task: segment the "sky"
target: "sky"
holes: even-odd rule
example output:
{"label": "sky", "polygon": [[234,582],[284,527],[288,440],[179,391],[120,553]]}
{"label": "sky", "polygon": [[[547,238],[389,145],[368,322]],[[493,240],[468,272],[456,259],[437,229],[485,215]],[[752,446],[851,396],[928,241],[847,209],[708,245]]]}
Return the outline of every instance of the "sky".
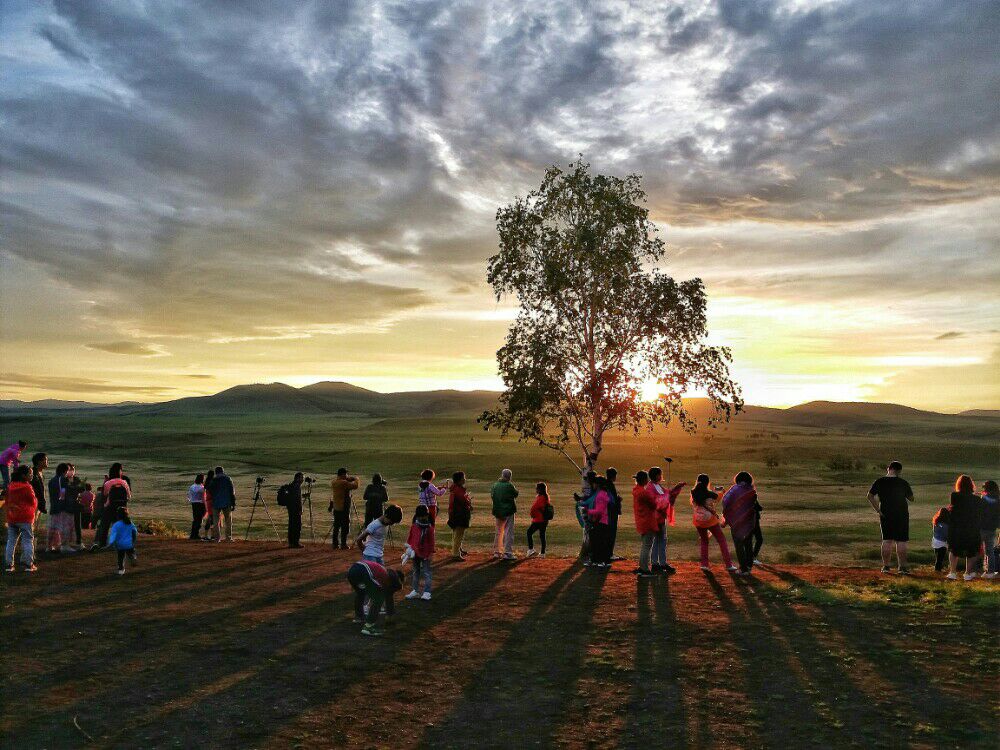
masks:
{"label": "sky", "polygon": [[218,391],[239,383],[343,380],[378,390],[501,388],[494,355],[514,314],[515,300],[496,301],[485,281],[485,260],[496,251],[495,210],[539,185],[546,166],[584,158],[597,173],[642,174],[651,213],[669,250],[661,266],[677,278],[702,277],[709,297],[710,341],[732,347],[735,374],[749,403],[784,406],[815,399],[889,401],[944,411],[1000,407],[1000,228],[1000,56],[1000,3],[989,0],[582,2],[377,2],[56,2],[5,0],[0,21],[0,388],[2,398],[154,401]]}

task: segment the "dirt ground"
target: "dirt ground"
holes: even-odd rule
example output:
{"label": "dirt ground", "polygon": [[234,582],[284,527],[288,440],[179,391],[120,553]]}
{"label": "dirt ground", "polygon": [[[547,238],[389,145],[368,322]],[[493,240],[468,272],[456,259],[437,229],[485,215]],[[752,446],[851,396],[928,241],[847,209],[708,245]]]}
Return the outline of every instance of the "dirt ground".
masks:
{"label": "dirt ground", "polygon": [[853,601],[825,596],[831,586],[879,594],[887,580],[870,570],[810,566],[766,568],[750,582],[732,578],[716,561],[711,575],[686,562],[673,577],[636,581],[629,561],[603,574],[565,558],[498,563],[476,554],[464,563],[437,562],[433,602],[399,601],[397,618],[381,639],[363,638],[351,620],[351,594],[343,572],[358,555],[318,545],[291,551],[266,542],[215,544],[142,538],[138,566],[120,578],[108,552],[39,560],[39,573],[2,576],[2,743],[11,748],[140,747],[583,748],[714,747],[996,747],[998,742],[998,660],[1000,614],[995,607],[921,604],[872,595]]}

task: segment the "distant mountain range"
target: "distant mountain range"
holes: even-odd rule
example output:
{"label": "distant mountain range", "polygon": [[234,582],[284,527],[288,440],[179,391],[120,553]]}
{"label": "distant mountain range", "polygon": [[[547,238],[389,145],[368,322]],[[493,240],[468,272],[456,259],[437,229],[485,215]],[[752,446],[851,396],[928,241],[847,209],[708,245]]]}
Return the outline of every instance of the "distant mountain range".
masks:
{"label": "distant mountain range", "polygon": [[[321,382],[300,388],[278,383],[236,386],[209,396],[184,398],[157,403],[124,402],[110,405],[78,401],[43,400],[37,401],[0,400],[0,412],[82,410],[155,416],[186,415],[236,415],[254,413],[301,415],[327,414],[344,416],[385,417],[478,413],[495,405],[498,393],[491,391],[465,391],[447,390],[391,393],[380,393],[342,382]],[[887,403],[814,401],[784,409],[754,406],[747,406],[745,418],[755,421],[822,427],[833,427],[863,424],[877,425],[905,421],[930,422],[960,418],[989,423],[1000,419],[1000,410],[968,410],[956,416]],[[707,416],[710,409],[705,399],[691,399],[687,406],[694,416]]]}

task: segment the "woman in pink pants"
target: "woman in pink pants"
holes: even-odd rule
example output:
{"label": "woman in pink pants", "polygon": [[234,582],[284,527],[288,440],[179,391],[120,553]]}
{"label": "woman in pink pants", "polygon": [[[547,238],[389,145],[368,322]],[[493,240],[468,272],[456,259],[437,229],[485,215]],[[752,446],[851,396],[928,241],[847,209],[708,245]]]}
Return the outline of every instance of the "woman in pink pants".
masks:
{"label": "woman in pink pants", "polygon": [[691,502],[693,510],[693,521],[700,539],[700,567],[704,570],[709,570],[708,545],[709,534],[714,536],[720,548],[722,559],[728,571],[735,572],[737,569],[732,562],[727,542],[721,529],[722,522],[713,505],[719,496],[709,488],[709,476],[701,474],[691,492]]}

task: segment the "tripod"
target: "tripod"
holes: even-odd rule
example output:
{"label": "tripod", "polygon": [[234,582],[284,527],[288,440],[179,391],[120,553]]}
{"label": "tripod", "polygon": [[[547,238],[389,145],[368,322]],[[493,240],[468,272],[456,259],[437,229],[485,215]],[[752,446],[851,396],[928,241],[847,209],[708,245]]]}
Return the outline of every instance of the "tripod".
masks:
{"label": "tripod", "polygon": [[255,489],[253,499],[253,504],[244,541],[248,539],[250,529],[252,525],[255,512],[258,503],[261,505],[271,524],[277,540],[280,542],[281,538],[277,531],[276,527],[261,493],[263,482],[258,480],[255,485]]}
{"label": "tripod", "polygon": [[305,488],[302,493],[302,499],[303,505],[308,505],[310,533],[310,540],[315,541],[314,535],[313,516],[311,498],[311,491],[313,482],[311,478],[306,478],[305,483]]}

